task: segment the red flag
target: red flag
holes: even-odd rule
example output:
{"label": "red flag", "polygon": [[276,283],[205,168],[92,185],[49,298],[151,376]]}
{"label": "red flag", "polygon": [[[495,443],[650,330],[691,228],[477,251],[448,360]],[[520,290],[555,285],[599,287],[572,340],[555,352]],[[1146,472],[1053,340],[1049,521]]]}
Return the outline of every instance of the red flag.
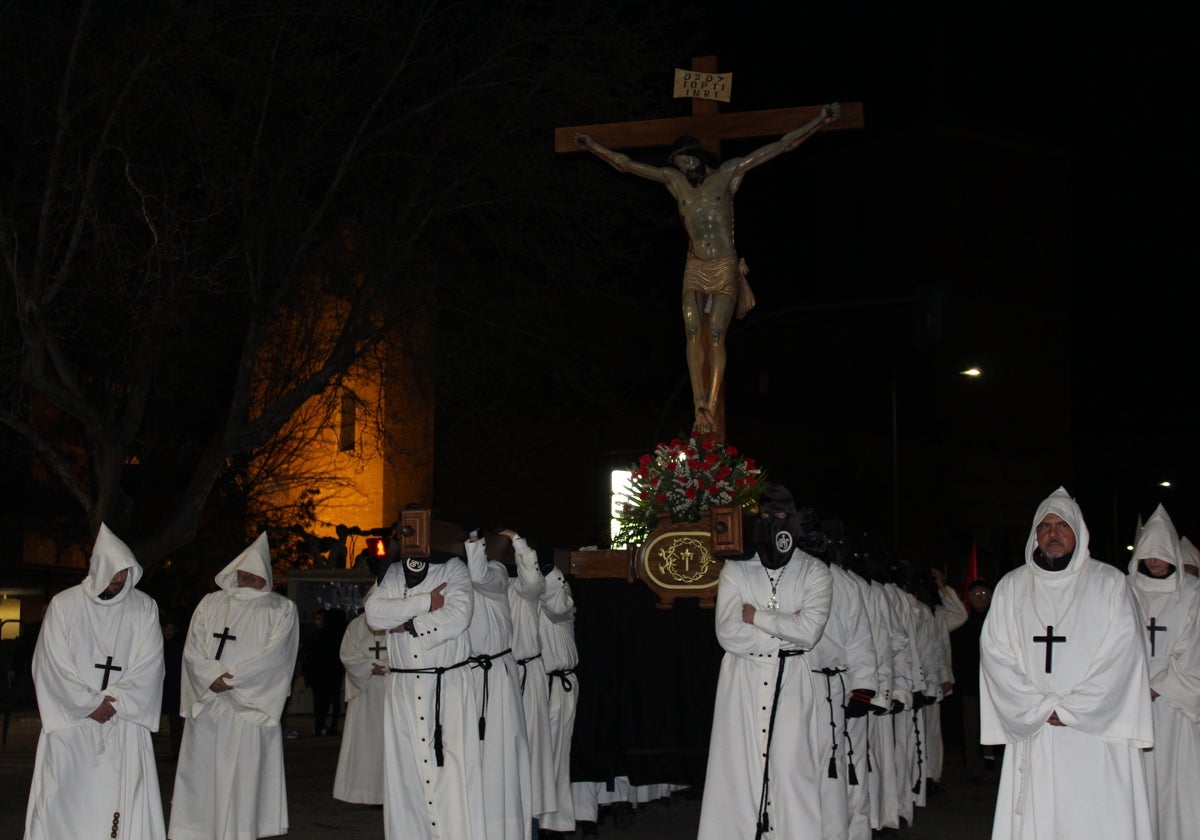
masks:
{"label": "red flag", "polygon": [[973,539],[962,587],[961,595],[962,599],[965,604],[969,603],[967,596],[967,592],[971,583],[978,579],[979,575],[976,543]]}

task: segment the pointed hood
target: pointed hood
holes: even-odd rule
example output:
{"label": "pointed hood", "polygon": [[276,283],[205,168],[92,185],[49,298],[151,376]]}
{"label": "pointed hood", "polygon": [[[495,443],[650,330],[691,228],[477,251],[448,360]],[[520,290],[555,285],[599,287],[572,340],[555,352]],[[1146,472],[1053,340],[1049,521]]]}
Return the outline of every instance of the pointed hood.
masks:
{"label": "pointed hood", "polygon": [[1188,537],[1185,536],[1180,538],[1180,561],[1182,566],[1192,566],[1200,569],[1200,550],[1192,543]]}
{"label": "pointed hood", "polygon": [[[143,574],[143,570],[130,548],[102,522],[94,545],[89,564],[89,572],[81,586],[91,600],[103,605],[113,605],[122,602],[135,587]],[[124,588],[116,595],[106,600],[99,597],[108,587],[114,575],[125,569],[130,569]]]}
{"label": "pointed hood", "polygon": [[1176,528],[1161,503],[1140,530],[1128,568],[1131,581],[1140,588],[1150,588],[1163,591],[1174,591],[1178,586],[1179,574],[1163,579],[1155,579],[1139,573],[1139,562],[1148,558],[1157,558],[1167,562],[1181,572],[1180,546]]}
{"label": "pointed hood", "polygon": [[[1077,573],[1090,557],[1089,547],[1090,535],[1078,505],[1063,487],[1059,488],[1040,504],[1034,516],[1025,552],[1026,565],[1036,576],[1057,576]],[[1053,572],[1042,569],[1033,558],[1038,548],[1036,527],[1048,513],[1054,513],[1064,520],[1073,530],[1076,540],[1076,545],[1070,561],[1065,570]]]}
{"label": "pointed hood", "polygon": [[[237,598],[245,600],[264,597],[273,591],[273,575],[267,534],[263,531],[253,543],[234,559],[215,576],[215,581],[220,588]],[[237,573],[240,569],[262,577],[266,582],[266,586],[261,590],[248,587],[238,587]]]}

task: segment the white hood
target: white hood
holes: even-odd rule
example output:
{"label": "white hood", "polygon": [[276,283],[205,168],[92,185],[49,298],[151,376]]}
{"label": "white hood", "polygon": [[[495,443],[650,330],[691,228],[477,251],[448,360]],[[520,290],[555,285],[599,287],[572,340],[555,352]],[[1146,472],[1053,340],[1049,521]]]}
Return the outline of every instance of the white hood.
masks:
{"label": "white hood", "polygon": [[1139,573],[1138,567],[1140,561],[1149,558],[1157,558],[1167,562],[1182,574],[1180,545],[1175,526],[1161,503],[1140,530],[1128,568],[1131,581],[1140,588],[1151,588],[1162,591],[1173,591],[1178,588],[1179,574],[1163,579],[1155,579]]}
{"label": "white hood", "polygon": [[[267,535],[264,531],[254,542],[233,560],[215,576],[215,582],[222,589],[243,600],[261,597],[271,593],[273,588],[273,576]],[[238,587],[237,570],[246,571],[263,578],[267,585],[261,590],[248,587]]]}
{"label": "white hood", "polygon": [[1188,537],[1185,536],[1180,538],[1180,561],[1182,566],[1194,566],[1200,569],[1200,550],[1192,543]]}
{"label": "white hood", "polygon": [[[113,605],[122,602],[134,588],[142,576],[143,570],[129,547],[102,523],[97,536],[90,559],[88,574],[81,587],[91,600],[102,605]],[[125,585],[120,592],[110,599],[105,600],[99,597],[111,583],[113,576],[124,569],[130,569]]]}
{"label": "white hood", "polygon": [[[1026,566],[1036,575],[1041,576],[1071,574],[1077,573],[1090,557],[1089,549],[1090,535],[1078,505],[1062,486],[1040,504],[1034,516],[1026,549]],[[1076,540],[1074,552],[1065,571],[1052,572],[1041,568],[1034,560],[1034,554],[1038,547],[1036,527],[1048,513],[1054,513],[1064,520],[1073,530]]]}

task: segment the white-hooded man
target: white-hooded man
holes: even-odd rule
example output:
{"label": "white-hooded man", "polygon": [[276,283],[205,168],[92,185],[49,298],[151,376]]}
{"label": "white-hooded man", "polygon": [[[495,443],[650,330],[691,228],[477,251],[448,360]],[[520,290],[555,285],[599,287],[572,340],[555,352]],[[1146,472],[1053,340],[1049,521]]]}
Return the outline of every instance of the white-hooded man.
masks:
{"label": "white-hooded man", "polygon": [[32,667],[41,725],[25,825],[25,840],[59,840],[70,837],[96,836],[98,831],[133,840],[154,840],[164,835],[164,818],[151,734],[159,729],[165,663],[156,603],[135,588],[143,571],[130,549],[102,523],[95,543],[86,580],[54,597],[49,604],[33,656]]}
{"label": "white-hooded man", "polygon": [[1155,749],[1145,752],[1151,801],[1157,821],[1155,837],[1159,840],[1183,840],[1194,837],[1200,822],[1200,797],[1196,797],[1200,760],[1200,585],[1181,569],[1182,557],[1174,525],[1161,504],[1140,530],[1129,565],[1128,578],[1139,604],[1147,648],[1155,737]]}
{"label": "white-hooded man", "polygon": [[187,720],[175,779],[169,828],[170,840],[221,840],[274,836],[288,832],[288,814],[280,719],[291,683],[299,639],[295,603],[271,591],[273,577],[267,536],[265,532],[214,577],[219,590],[204,596],[193,615],[185,644],[180,712]]}
{"label": "white-hooded man", "polygon": [[1057,840],[1090,840],[1100,837],[1147,840],[1153,836],[1142,749],[1155,745],[1144,633],[1132,590],[1121,570],[1090,558],[1089,533],[1077,503],[1061,487],[1040,504],[1034,516],[1023,565],[1007,573],[997,584],[980,639],[980,708],[982,744],[1006,744],[994,818],[993,839],[1051,837]]}

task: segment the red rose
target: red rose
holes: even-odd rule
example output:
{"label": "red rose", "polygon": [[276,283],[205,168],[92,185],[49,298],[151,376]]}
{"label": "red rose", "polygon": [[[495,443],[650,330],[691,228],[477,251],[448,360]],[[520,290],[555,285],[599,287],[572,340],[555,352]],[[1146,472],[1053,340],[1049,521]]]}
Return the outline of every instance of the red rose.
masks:
{"label": "red rose", "polygon": [[664,505],[667,500],[667,496],[661,493],[656,496],[655,500],[656,504],[660,505]]}
{"label": "red rose", "polygon": [[737,456],[738,452],[737,448],[733,446],[728,446],[725,451],[727,455],[732,456]]}
{"label": "red rose", "polygon": [[690,500],[694,500],[696,496],[696,489],[692,487],[687,487],[684,493],[685,497]]}

